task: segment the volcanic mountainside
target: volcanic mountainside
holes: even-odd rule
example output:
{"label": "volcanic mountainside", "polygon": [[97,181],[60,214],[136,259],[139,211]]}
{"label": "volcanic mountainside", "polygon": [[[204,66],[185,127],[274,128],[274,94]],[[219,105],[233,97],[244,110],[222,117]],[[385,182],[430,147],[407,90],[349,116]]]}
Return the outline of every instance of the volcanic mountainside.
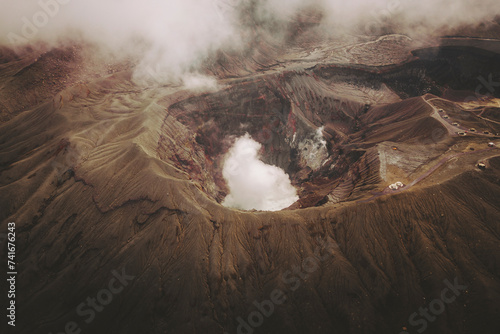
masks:
{"label": "volcanic mountainside", "polygon": [[[263,36],[244,55],[221,51],[205,63],[206,74],[218,77],[218,87],[207,91],[188,89],[181,85],[139,84],[132,80],[134,66],[129,63],[105,65],[90,61],[84,46],[75,45],[42,51],[27,50],[16,53],[5,47],[0,53],[0,220],[3,231],[9,222],[16,222],[18,333],[60,333],[72,320],[86,333],[236,333],[244,320],[249,327],[258,304],[281,290],[287,298],[251,330],[257,333],[416,333],[423,325],[410,322],[410,316],[439,298],[448,281],[467,286],[436,316],[426,322],[426,333],[497,333],[500,326],[500,155],[500,89],[494,84],[500,69],[500,34],[486,38],[444,38],[423,47],[407,36],[395,34],[341,41],[312,40],[305,32],[281,46]],[[225,156],[236,138],[247,133],[262,145],[262,160],[285,170],[300,198],[286,210],[275,212],[235,210],[220,205],[229,191],[222,173]],[[88,325],[77,306],[106,287],[117,271],[134,277]],[[387,187],[399,181],[405,186],[394,191]],[[6,247],[2,247],[2,264],[7,255]]]}

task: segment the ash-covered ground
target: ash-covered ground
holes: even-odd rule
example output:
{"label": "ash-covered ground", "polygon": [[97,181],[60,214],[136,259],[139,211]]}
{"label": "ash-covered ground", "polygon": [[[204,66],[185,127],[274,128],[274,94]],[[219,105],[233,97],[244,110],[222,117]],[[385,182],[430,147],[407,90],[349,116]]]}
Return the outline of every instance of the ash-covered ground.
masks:
{"label": "ash-covered ground", "polygon": [[[425,38],[400,27],[396,15],[373,32],[372,20],[341,35],[328,35],[322,25],[327,15],[312,5],[297,14],[273,20],[249,6],[237,9],[249,44],[235,48],[218,48],[175,75],[153,67],[137,54],[105,54],[97,42],[75,38],[56,43],[41,41],[15,46],[6,43],[0,49],[0,225],[2,272],[14,279],[15,299],[8,295],[13,281],[1,280],[3,311],[15,302],[14,323],[9,309],[1,322],[7,333],[246,333],[340,333],[498,333],[500,325],[500,31],[498,18],[477,25],[469,22],[435,31]],[[6,267],[10,258],[17,274]]]}

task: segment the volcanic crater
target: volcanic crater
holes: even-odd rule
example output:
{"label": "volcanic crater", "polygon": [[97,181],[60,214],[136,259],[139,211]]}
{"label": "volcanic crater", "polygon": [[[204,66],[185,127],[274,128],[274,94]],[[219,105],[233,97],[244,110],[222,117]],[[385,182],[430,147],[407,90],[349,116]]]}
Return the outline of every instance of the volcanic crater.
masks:
{"label": "volcanic crater", "polygon": [[[307,23],[299,33],[290,35],[285,45],[279,45],[264,32],[242,55],[219,51],[204,63],[204,74],[215,77],[218,85],[209,89],[191,89],[177,83],[140,84],[133,79],[137,69],[133,62],[104,63],[90,57],[87,44],[53,48],[0,49],[0,218],[3,227],[15,220],[18,275],[16,303],[20,320],[17,330],[23,334],[58,332],[71,321],[83,320],[75,309],[90,296],[96,296],[120,269],[135,278],[90,324],[79,321],[85,331],[95,333],[210,333],[237,332],[243,318],[256,312],[256,303],[266,300],[278,289],[287,298],[257,330],[263,333],[357,333],[398,333],[408,328],[408,317],[440,296],[447,279],[468,286],[428,328],[427,333],[497,333],[500,301],[500,231],[499,90],[492,84],[500,71],[499,28],[492,29],[488,38],[445,37],[422,46],[406,35],[365,36],[337,41],[320,38]],[[262,145],[261,159],[286,171],[300,198],[287,209],[276,212],[235,210],[221,205],[229,190],[222,173],[226,155],[237,138],[247,134]],[[315,260],[315,270],[303,265]]]}

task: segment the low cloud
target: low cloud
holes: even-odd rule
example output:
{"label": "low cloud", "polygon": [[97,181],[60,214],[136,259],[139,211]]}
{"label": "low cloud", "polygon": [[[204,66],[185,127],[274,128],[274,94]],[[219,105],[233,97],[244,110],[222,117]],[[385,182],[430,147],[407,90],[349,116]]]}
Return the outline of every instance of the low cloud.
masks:
{"label": "low cloud", "polygon": [[292,186],[288,175],[281,169],[275,166],[265,164],[259,158],[259,151],[262,146],[247,134],[237,139],[234,145],[230,150],[227,155],[223,170],[223,175],[228,185],[230,192],[223,202],[223,206],[246,210],[255,209],[265,211],[277,211],[286,208],[298,200],[296,189]]}
{"label": "low cloud", "polygon": [[[247,48],[250,36],[255,36],[255,23],[264,27],[272,27],[272,35],[279,40],[278,36],[285,36],[282,31],[291,28],[286,22],[308,7],[322,13],[319,30],[328,35],[381,32],[384,25],[392,25],[398,32],[428,36],[444,29],[450,29],[465,25],[476,25],[489,22],[500,14],[500,3],[496,0],[471,1],[467,0],[355,0],[351,1],[339,0],[166,0],[88,0],[84,1],[70,0],[0,0],[4,9],[0,13],[0,44],[9,45],[35,44],[56,45],[68,40],[81,40],[98,45],[118,56],[138,59],[139,77],[144,74],[149,75],[154,71],[155,79],[178,80],[181,75],[198,71],[205,60],[221,49],[239,50]],[[264,22],[274,22],[268,26]]]}
{"label": "low cloud", "polygon": [[0,14],[0,44],[16,47],[28,44],[34,45],[39,44],[57,46],[62,44],[80,41],[97,45],[106,59],[111,54],[115,57],[135,60],[138,70],[135,76],[141,79],[152,78],[157,81],[178,81],[183,74],[194,72],[205,59],[221,48],[238,48],[237,8],[217,5],[223,0],[145,0],[140,2],[133,0],[88,0],[84,1],[70,0],[35,0],[31,1],[1,0],[4,9]]}
{"label": "low cloud", "polygon": [[185,88],[193,91],[200,92],[211,92],[216,91],[220,88],[215,78],[197,73],[192,73],[184,76],[183,79],[183,84]]}

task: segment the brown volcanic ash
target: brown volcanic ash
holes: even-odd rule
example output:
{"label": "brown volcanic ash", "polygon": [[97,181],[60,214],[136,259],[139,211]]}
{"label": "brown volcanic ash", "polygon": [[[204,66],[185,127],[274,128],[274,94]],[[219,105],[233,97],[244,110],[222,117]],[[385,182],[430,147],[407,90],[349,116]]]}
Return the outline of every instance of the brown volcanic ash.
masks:
{"label": "brown volcanic ash", "polygon": [[[214,63],[212,70],[221,77],[219,91],[201,94],[175,86],[139,87],[131,81],[132,69],[125,66],[109,69],[86,66],[79,48],[55,49],[35,58],[28,53],[19,57],[2,48],[1,61],[0,192],[2,229],[12,220],[17,224],[18,297],[18,333],[61,332],[67,322],[74,321],[87,333],[236,333],[239,317],[245,318],[277,288],[286,293],[286,299],[255,333],[399,333],[405,326],[411,334],[418,329],[407,322],[410,315],[440,296],[446,281],[456,280],[468,287],[428,326],[427,333],[496,333],[499,327],[500,283],[500,153],[487,145],[500,130],[493,96],[468,106],[455,97],[473,94],[478,74],[498,73],[499,53],[466,47],[430,48],[412,53],[406,37],[391,35],[372,41],[368,49],[359,44],[344,49],[342,61],[335,61],[335,53],[319,48],[312,59],[306,51],[295,48],[293,55],[275,47],[273,56],[242,68],[239,58],[226,54],[227,63]],[[244,212],[220,206],[228,190],[222,175],[223,158],[234,138],[247,132],[263,145],[262,159],[287,171],[301,198],[288,210],[277,212]],[[108,285],[113,270],[122,271],[135,277],[88,325],[75,309]],[[329,154],[325,163],[316,169],[309,166],[298,143],[311,138],[321,125]],[[469,134],[464,137],[448,131],[449,122],[435,115],[443,107],[452,119],[490,134]],[[384,65],[377,48],[385,50],[393,43],[394,63]],[[312,258],[319,264],[311,273],[290,274]],[[389,194],[386,187],[397,180],[409,185],[404,191]],[[264,55],[270,49],[261,41],[257,52]],[[487,163],[483,171],[476,167],[478,160]],[[231,73],[232,69],[245,68],[247,73]]]}

